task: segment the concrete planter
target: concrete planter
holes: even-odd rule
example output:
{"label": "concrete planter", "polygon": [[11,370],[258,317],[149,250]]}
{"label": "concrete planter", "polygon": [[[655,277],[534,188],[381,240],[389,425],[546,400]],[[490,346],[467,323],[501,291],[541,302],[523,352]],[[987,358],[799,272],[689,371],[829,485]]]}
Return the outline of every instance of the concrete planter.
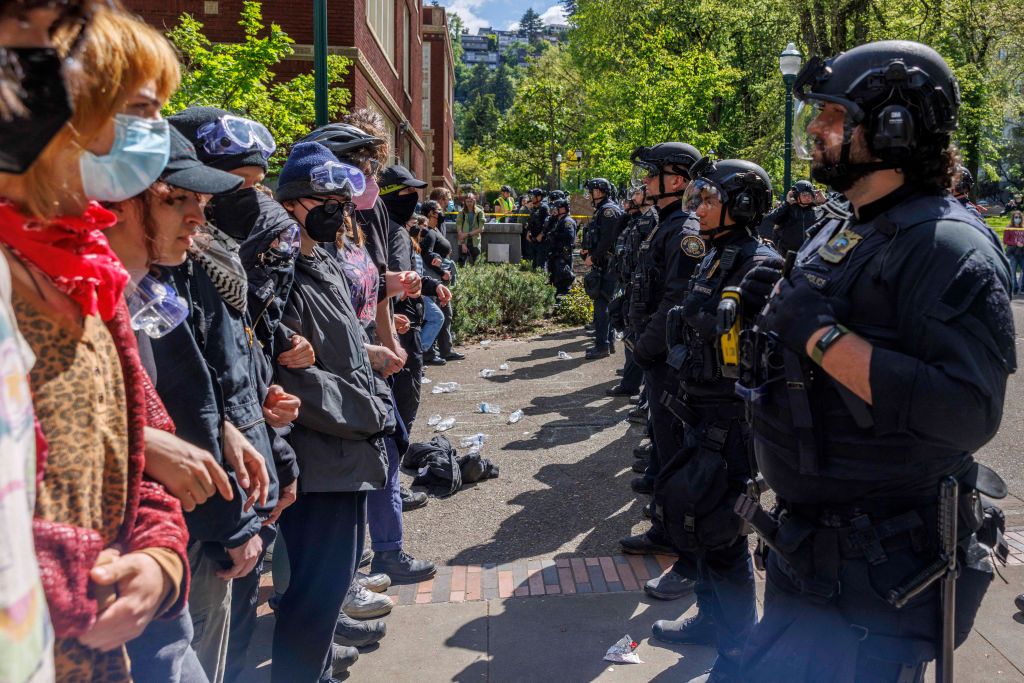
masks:
{"label": "concrete planter", "polygon": [[[481,259],[487,260],[488,246],[492,244],[508,245],[509,262],[518,264],[522,257],[521,237],[523,226],[518,223],[497,223],[489,222],[484,225],[484,230],[481,236]],[[450,221],[445,223],[447,239],[451,242],[453,249],[453,257],[457,259],[459,252],[455,223]]]}

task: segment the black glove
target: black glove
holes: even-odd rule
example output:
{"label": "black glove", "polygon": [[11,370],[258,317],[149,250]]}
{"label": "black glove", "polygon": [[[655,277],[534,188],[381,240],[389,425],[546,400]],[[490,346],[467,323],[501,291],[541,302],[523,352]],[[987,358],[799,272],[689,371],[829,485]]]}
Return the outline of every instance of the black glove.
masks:
{"label": "black glove", "polygon": [[803,275],[796,274],[781,280],[780,291],[769,301],[767,309],[761,319],[760,324],[766,331],[775,333],[786,346],[801,355],[805,355],[807,342],[816,330],[838,323],[834,302],[812,287]]}
{"label": "black glove", "polygon": [[775,284],[782,276],[784,265],[784,260],[777,258],[772,258],[764,261],[749,271],[744,277],[740,285],[742,303],[744,308],[752,314],[760,312],[763,308]]}
{"label": "black glove", "polygon": [[666,346],[670,348],[675,345],[682,344],[684,340],[685,314],[683,306],[675,306],[666,313],[665,336]]}

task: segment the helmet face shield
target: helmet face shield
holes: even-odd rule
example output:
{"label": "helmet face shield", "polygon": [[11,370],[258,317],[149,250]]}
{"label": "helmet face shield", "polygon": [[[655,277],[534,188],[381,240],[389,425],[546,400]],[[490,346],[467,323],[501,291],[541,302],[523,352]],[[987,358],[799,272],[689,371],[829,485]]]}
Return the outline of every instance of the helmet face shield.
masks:
{"label": "helmet face shield", "polygon": [[682,201],[684,210],[695,212],[702,204],[706,205],[706,210],[720,209],[728,199],[716,184],[704,178],[699,177],[689,183],[684,193]]}
{"label": "helmet face shield", "polygon": [[630,182],[631,187],[645,186],[646,180],[657,175],[658,171],[656,167],[652,165],[643,163],[634,163],[631,175]]}
{"label": "helmet face shield", "polygon": [[794,148],[798,159],[812,161],[815,148],[824,150],[833,149],[840,150],[844,142],[844,130],[847,120],[847,111],[842,105],[811,99],[798,102],[794,125]]}

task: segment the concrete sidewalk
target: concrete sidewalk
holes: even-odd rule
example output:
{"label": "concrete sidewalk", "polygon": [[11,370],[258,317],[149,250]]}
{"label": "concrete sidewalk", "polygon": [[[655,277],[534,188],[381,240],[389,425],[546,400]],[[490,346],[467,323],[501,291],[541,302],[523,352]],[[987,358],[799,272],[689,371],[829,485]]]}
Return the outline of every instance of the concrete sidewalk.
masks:
{"label": "concrete sidewalk", "polygon": [[[692,607],[692,598],[670,603],[649,600],[639,589],[645,579],[670,566],[669,558],[627,558],[619,555],[618,538],[648,528],[640,512],[644,501],[629,490],[631,451],[644,434],[626,421],[627,400],[605,397],[604,390],[615,383],[623,354],[590,363],[581,358],[589,337],[580,330],[564,330],[524,339],[501,339],[465,347],[467,360],[428,369],[420,415],[413,431],[413,441],[428,441],[434,434],[425,422],[433,414],[456,418],[456,427],[446,434],[457,447],[460,437],[482,432],[488,435],[483,454],[500,466],[500,478],[481,482],[404,516],[406,550],[440,565],[434,581],[389,590],[396,607],[387,619],[388,635],[376,649],[363,652],[347,680],[429,683],[447,681],[685,681],[707,669],[715,656],[711,648],[665,645],[649,640],[651,624],[658,619],[675,619]],[[1012,599],[1024,589],[1024,532],[1012,533],[1012,563],[991,586],[969,641],[958,650],[956,681],[1024,681],[1024,616],[1016,614]],[[1008,480],[1011,496],[1003,502],[1012,526],[1024,524],[1024,468],[1020,467],[1019,446],[1024,440],[1024,382],[1012,377],[1001,431],[978,458],[995,466]],[[246,681],[268,682],[273,616],[263,605]],[[601,659],[608,648],[627,633],[639,642],[640,665],[613,665]],[[449,381],[460,382],[459,392],[431,395],[434,385]],[[500,404],[501,415],[479,414],[481,401]],[[508,426],[507,415],[521,407],[526,418]],[[485,380],[478,374],[484,367],[499,371]],[[1023,329],[1022,308],[1016,307],[1018,329]],[[571,359],[558,358],[558,351],[569,352]]]}
{"label": "concrete sidewalk", "polygon": [[[641,592],[562,595],[397,606],[387,618],[388,635],[378,647],[365,651],[350,670],[347,680],[421,683],[451,681],[491,681],[497,683],[520,681],[661,681],[684,682],[706,670],[715,657],[712,648],[668,645],[650,639],[650,628],[657,619],[673,619],[695,610],[692,597],[669,603],[649,599]],[[969,640],[956,652],[956,681],[965,683],[1024,682],[1024,616],[1014,613],[1013,600],[1024,580],[1024,566],[1003,569],[1008,585],[997,578],[987,595]],[[255,671],[249,681],[269,682],[269,656],[273,615],[262,615],[249,657]],[[637,651],[643,663],[634,665],[613,664],[602,659],[608,647],[627,634],[641,644]],[[763,594],[763,580],[757,582],[759,609]]]}

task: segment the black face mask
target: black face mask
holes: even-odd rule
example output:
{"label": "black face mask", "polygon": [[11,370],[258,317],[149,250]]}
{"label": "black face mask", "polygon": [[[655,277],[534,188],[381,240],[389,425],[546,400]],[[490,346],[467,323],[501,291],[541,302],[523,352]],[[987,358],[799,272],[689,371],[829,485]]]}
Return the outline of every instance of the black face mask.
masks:
{"label": "black face mask", "polygon": [[324,205],[319,205],[308,211],[303,226],[310,238],[318,242],[335,242],[338,232],[344,227],[344,212],[340,209],[329,215]]}
{"label": "black face mask", "polygon": [[18,174],[25,172],[34,162],[53,138],[71,117],[72,111],[62,72],[62,61],[53,48],[6,48],[6,55],[0,54],[0,58],[8,61],[7,70],[13,67],[12,60],[16,62],[22,76],[20,90],[15,88],[15,97],[26,110],[22,115],[16,114],[9,120],[0,120],[0,172]]}
{"label": "black face mask", "polygon": [[423,231],[420,227],[413,227],[409,229],[409,233],[413,239],[417,239],[420,237]]}
{"label": "black face mask", "polygon": [[390,218],[400,224],[405,224],[411,217],[415,211],[416,204],[418,203],[418,196],[415,192],[403,195],[395,194],[382,196],[382,200],[386,206]]}
{"label": "black face mask", "polygon": [[259,201],[256,188],[247,188],[215,197],[208,205],[206,211],[207,218],[219,229],[239,242],[244,241],[249,235],[257,221],[260,213]]}

